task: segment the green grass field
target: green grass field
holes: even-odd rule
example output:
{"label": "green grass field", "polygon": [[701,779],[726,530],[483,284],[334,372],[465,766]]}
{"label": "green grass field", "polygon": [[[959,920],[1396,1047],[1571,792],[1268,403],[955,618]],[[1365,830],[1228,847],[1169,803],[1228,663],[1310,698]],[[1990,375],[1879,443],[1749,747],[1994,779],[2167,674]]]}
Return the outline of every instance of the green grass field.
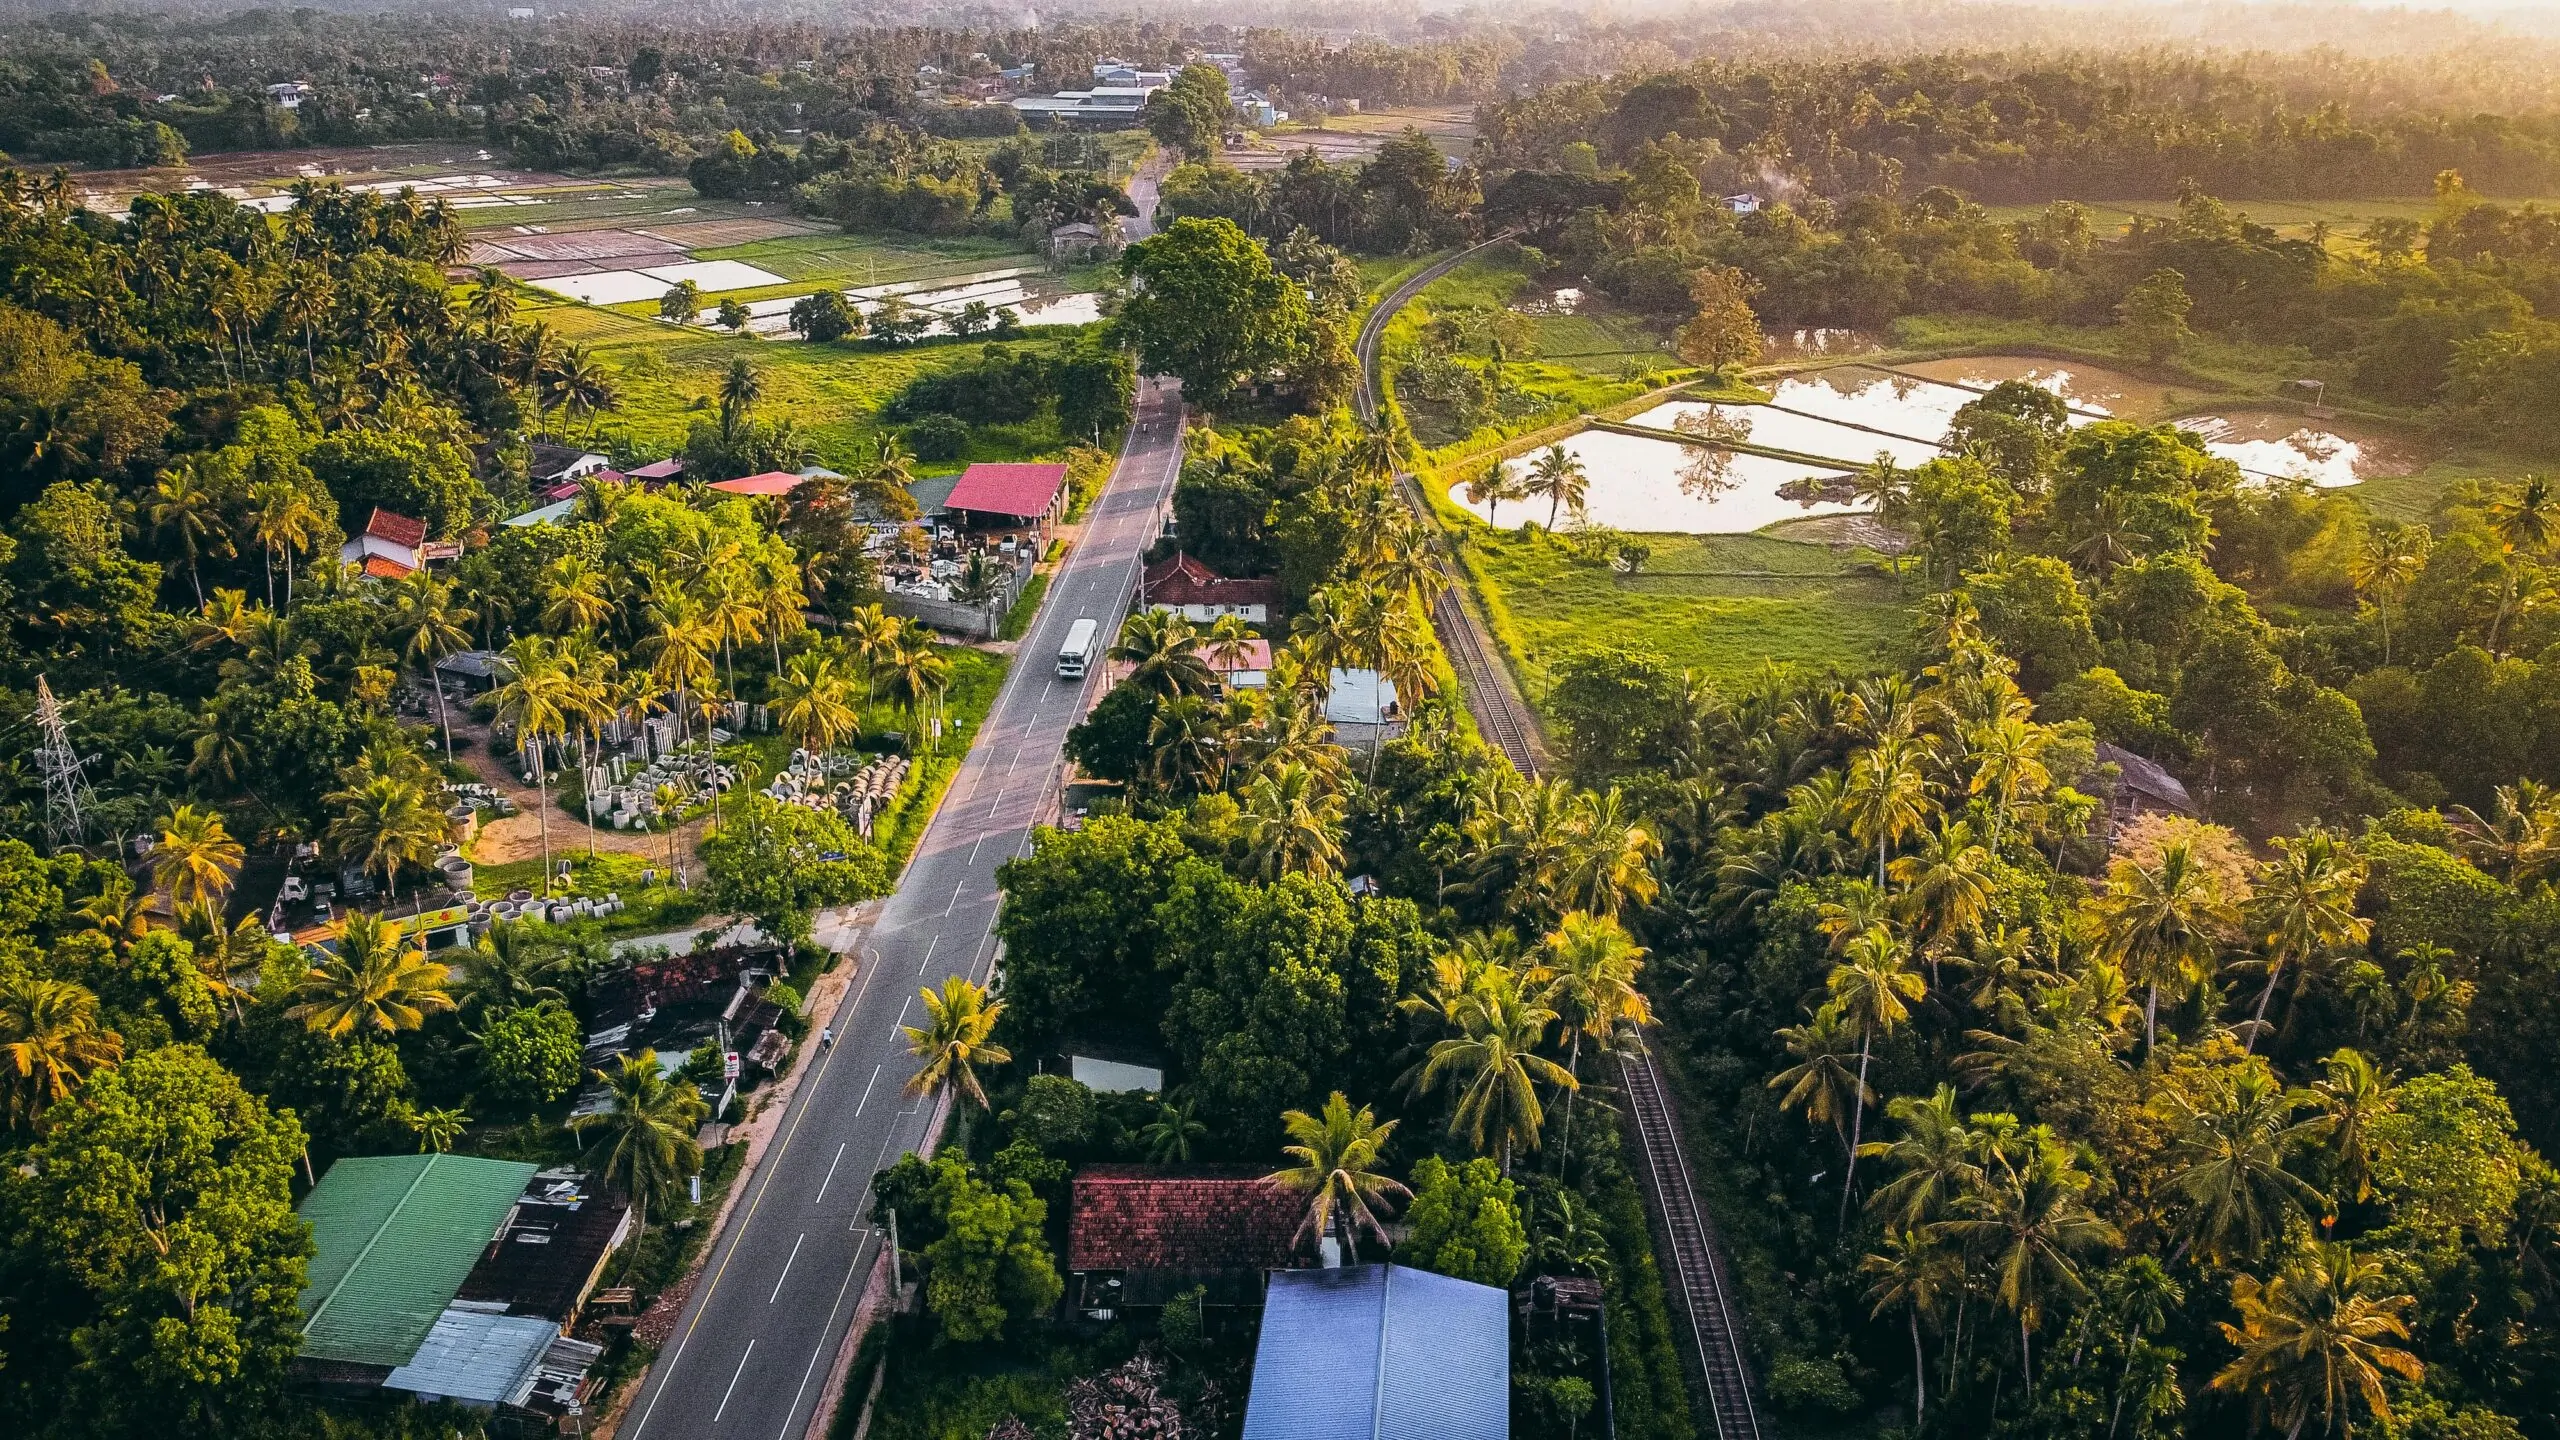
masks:
{"label": "green grass field", "polygon": [[1770,663],[1861,672],[1880,664],[1908,634],[1913,613],[1900,583],[1876,569],[1872,556],[1762,536],[1649,535],[1654,552],[1642,574],[1623,577],[1604,566],[1578,563],[1560,543],[1471,526],[1464,557],[1499,640],[1509,652],[1533,702],[1546,689],[1549,668],[1560,656],[1585,647],[1649,649],[1726,687],[1741,685]]}
{"label": "green grass field", "polygon": [[[984,342],[943,340],[892,350],[735,337],[622,317],[590,307],[560,304],[521,312],[552,324],[569,340],[589,345],[616,373],[621,405],[598,426],[598,439],[626,437],[634,449],[659,455],[680,450],[694,420],[710,415],[721,379],[734,358],[744,357],[761,370],[764,390],[758,413],[768,419],[792,418],[807,432],[823,463],[840,466],[851,459],[855,445],[880,429],[879,409],[914,378],[973,360]],[[922,472],[947,471],[969,461],[1056,458],[1067,444],[1048,421],[977,428],[961,460],[920,466]],[[1053,336],[1034,336],[1011,343],[1031,350],[1069,343]]]}

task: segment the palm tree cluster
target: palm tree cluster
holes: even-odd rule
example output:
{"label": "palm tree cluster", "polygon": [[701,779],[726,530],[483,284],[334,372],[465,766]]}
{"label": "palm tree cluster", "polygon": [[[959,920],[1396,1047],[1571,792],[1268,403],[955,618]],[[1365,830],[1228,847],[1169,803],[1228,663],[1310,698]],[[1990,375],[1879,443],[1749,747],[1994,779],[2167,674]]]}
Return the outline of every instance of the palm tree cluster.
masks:
{"label": "palm tree cluster", "polygon": [[[1667,742],[1677,789],[1660,816],[1663,894],[1635,912],[1643,929],[1703,947],[1758,944],[1759,985],[1802,996],[1795,1017],[1776,1016],[1760,1092],[1815,1142],[1800,1185],[1822,1191],[1834,1258],[1863,1274],[1873,1315],[1908,1335],[1913,1413],[1930,1429],[2011,1415],[2062,1426],[2060,1406],[2097,1402],[2097,1430],[2150,1434],[2189,1407],[2179,1357],[2213,1341],[2184,1298],[2229,1295],[2234,1359],[2210,1378],[2278,1429],[2341,1432],[2397,1403],[2385,1384],[2422,1374],[2401,1314],[2413,1303],[2368,1253],[2389,1206],[2376,1180],[2410,1086],[2354,1045],[2306,1054],[2363,986],[2391,1021],[2360,1031],[2398,1056],[2418,1056],[2411,1006],[2459,1016],[2469,992],[2443,977],[2444,956],[2404,951],[2389,976],[2359,956],[2374,937],[2365,844],[2314,824],[2252,853],[2229,832],[2195,821],[2146,819],[2116,833],[2103,856],[2090,836],[2095,804],[2061,782],[2092,769],[2085,740],[2039,722],[1960,599],[1939,608],[1933,663],[1917,681],[1768,682],[1729,701],[1703,697]],[[2461,814],[2453,839],[2488,865],[2535,875],[2555,807],[2530,785],[2503,792],[2492,816]],[[1564,806],[1523,792],[1476,852],[1533,872],[1563,867],[1532,817]],[[1691,960],[1668,1002],[1687,1011],[1731,986]],[[2104,869],[2087,882],[2060,873],[2064,861]],[[1662,928],[1684,913],[1697,938]]]}

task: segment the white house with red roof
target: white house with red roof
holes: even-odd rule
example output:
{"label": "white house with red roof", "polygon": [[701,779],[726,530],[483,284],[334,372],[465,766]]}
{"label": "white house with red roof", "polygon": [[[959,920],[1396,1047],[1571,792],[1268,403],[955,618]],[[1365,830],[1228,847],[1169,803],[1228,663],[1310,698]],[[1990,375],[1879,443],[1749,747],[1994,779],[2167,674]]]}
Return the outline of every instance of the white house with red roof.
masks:
{"label": "white house with red roof", "polygon": [[1138,599],[1150,609],[1178,611],[1195,624],[1208,624],[1225,615],[1234,615],[1252,624],[1267,623],[1279,600],[1278,582],[1271,579],[1231,579],[1218,574],[1196,558],[1180,552],[1143,568]]}
{"label": "white house with red roof", "polygon": [[376,506],[363,529],[341,545],[341,564],[360,566],[367,578],[398,579],[437,562],[459,557],[459,543],[430,541],[426,522]]}

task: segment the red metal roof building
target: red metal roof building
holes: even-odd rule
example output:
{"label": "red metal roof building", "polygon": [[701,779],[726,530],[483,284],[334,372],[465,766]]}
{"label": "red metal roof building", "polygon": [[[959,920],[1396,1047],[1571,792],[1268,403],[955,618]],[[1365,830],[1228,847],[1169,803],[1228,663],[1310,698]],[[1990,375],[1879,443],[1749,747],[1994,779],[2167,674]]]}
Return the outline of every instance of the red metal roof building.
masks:
{"label": "red metal roof building", "polygon": [[979,463],[968,466],[945,502],[945,509],[993,519],[1032,521],[1054,518],[1064,495],[1067,466],[1062,463]]}
{"label": "red metal roof building", "polygon": [[1210,1304],[1258,1304],[1263,1271],[1303,1264],[1307,1253],[1296,1243],[1306,1210],[1301,1198],[1262,1180],[1263,1171],[1248,1167],[1162,1167],[1095,1164],[1078,1171],[1071,1183],[1068,1255],[1072,1304],[1081,1311],[1157,1306],[1195,1285],[1207,1287]]}
{"label": "red metal roof building", "polygon": [[771,471],[752,476],[712,483],[706,488],[734,495],[759,496],[787,495],[806,482],[806,478],[793,472]]}

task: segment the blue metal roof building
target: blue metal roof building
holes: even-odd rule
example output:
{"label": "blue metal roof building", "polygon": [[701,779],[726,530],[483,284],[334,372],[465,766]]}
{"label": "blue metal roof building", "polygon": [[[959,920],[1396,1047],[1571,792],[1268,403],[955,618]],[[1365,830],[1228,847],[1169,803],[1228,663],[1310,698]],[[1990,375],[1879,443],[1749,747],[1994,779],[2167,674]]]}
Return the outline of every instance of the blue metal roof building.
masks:
{"label": "blue metal roof building", "polygon": [[1244,1440],[1507,1440],[1509,1414],[1508,1297],[1499,1289],[1392,1264],[1327,1269],[1278,1271],[1271,1273],[1244,1428]]}

